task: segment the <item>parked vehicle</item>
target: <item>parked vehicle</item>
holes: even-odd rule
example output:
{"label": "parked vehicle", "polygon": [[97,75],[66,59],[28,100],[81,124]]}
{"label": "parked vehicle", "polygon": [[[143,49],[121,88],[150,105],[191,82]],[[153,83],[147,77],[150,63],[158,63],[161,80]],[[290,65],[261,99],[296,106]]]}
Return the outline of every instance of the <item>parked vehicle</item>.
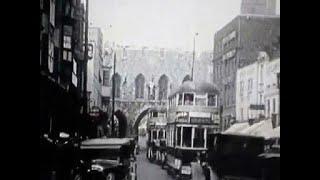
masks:
{"label": "parked vehicle", "polygon": [[135,143],[133,138],[101,138],[97,139],[91,139],[83,141],[80,146],[80,154],[79,163],[75,171],[74,180],[98,179],[117,180],[125,180],[132,179],[136,180],[137,178],[136,170],[137,170],[136,160],[134,155]]}
{"label": "parked vehicle", "polygon": [[200,158],[202,162],[206,160],[207,142],[207,135],[211,132],[215,132],[219,130],[219,112],[217,102],[219,92],[214,85],[207,83],[195,83],[191,81],[186,81],[175,91],[169,96],[168,121],[166,127],[166,133],[167,131],[165,154],[166,152],[165,164],[167,167],[168,173],[181,179],[191,179],[191,162],[196,160],[196,158]]}
{"label": "parked vehicle", "polygon": [[263,137],[250,136],[234,134],[226,134],[217,133],[209,135],[208,144],[208,161],[209,165],[219,178],[220,179],[261,179],[262,175],[262,163],[259,157],[260,154],[264,153],[264,144],[265,142]]}
{"label": "parked vehicle", "polygon": [[280,137],[276,137],[278,138],[271,138],[266,140],[266,146],[265,153],[259,155],[259,157],[261,161],[262,175],[262,179],[265,180],[280,180]]}

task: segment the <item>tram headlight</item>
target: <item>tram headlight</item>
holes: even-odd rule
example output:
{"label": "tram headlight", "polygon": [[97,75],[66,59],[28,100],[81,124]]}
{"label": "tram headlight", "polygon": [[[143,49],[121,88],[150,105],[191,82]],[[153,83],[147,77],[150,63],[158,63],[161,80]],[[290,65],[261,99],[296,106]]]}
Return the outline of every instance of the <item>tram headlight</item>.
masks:
{"label": "tram headlight", "polygon": [[182,166],[181,169],[181,174],[190,175],[191,175],[191,167],[189,166]]}

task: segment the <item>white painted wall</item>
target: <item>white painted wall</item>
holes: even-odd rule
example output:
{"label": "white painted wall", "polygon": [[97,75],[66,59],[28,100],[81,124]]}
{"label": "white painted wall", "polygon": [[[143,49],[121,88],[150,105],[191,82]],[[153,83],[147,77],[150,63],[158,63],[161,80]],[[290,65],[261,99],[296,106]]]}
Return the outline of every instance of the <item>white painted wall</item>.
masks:
{"label": "white painted wall", "polygon": [[[278,58],[276,59],[271,61],[267,64],[266,69],[268,75],[265,80],[266,81],[265,86],[265,102],[267,103],[268,101],[269,99],[270,103],[270,110],[269,112],[267,108],[267,104],[266,105],[266,117],[271,117],[272,113],[280,114],[279,113],[279,105],[280,101],[279,96],[279,91],[277,87],[277,73],[280,73],[280,58]],[[273,99],[275,99],[275,104],[273,104]],[[275,112],[272,111],[275,110]],[[274,110],[273,108],[274,106]]]}
{"label": "white painted wall", "polygon": [[[264,114],[267,118],[271,118],[272,113],[279,114],[279,105],[280,101],[279,96],[279,91],[277,87],[277,73],[280,73],[280,58],[269,60],[269,57],[265,53],[261,53],[258,61],[248,66],[242,68],[237,70],[236,93],[236,119],[239,121],[246,121],[251,118],[259,117],[259,114]],[[264,104],[265,106],[264,111],[250,111],[249,108],[250,104]],[[248,90],[248,85],[249,79],[252,79],[253,84],[251,94]],[[243,96],[240,95],[241,82],[243,82]],[[270,105],[267,104],[269,100]]]}

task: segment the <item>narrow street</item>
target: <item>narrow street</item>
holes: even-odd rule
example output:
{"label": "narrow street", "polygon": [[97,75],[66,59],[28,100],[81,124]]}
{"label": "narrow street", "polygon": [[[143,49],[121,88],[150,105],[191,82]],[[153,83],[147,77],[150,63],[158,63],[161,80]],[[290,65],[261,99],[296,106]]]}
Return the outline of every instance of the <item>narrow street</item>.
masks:
{"label": "narrow street", "polygon": [[167,174],[166,170],[163,170],[159,165],[151,163],[146,159],[146,155],[144,151],[141,151],[139,155],[137,155],[137,170],[138,180],[173,180],[173,178]]}

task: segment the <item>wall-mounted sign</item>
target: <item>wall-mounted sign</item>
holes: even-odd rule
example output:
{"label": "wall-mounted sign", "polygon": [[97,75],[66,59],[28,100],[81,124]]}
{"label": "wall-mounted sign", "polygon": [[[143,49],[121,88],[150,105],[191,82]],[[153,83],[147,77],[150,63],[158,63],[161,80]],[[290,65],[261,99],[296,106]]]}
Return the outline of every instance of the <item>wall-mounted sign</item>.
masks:
{"label": "wall-mounted sign", "polygon": [[206,124],[213,123],[213,121],[209,118],[201,118],[199,117],[195,118],[197,117],[194,117],[190,118],[190,123],[202,124]]}
{"label": "wall-mounted sign", "polygon": [[188,118],[184,117],[178,117],[176,121],[179,122],[184,123],[188,123]]}

